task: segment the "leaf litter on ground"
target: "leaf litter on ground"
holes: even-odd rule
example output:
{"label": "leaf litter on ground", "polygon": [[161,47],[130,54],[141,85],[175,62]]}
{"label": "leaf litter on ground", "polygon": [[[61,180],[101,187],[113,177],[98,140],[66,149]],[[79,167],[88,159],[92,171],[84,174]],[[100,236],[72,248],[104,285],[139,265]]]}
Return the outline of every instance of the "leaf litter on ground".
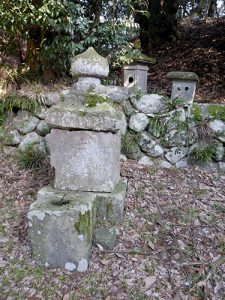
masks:
{"label": "leaf litter on ground", "polygon": [[133,161],[128,161],[121,163],[121,175],[128,179],[124,219],[116,224],[119,229],[119,233],[114,251],[102,251],[101,247],[93,247],[88,273],[71,273],[63,269],[52,270],[35,265],[30,256],[31,252],[30,242],[27,237],[27,223],[26,214],[30,205],[35,199],[37,190],[53,181],[53,173],[47,162],[42,169],[33,172],[20,170],[11,158],[0,153],[0,206],[1,210],[0,223],[0,299],[64,299],[138,299],[224,299],[225,287],[225,174],[217,171],[209,172],[193,167],[184,170],[144,167]]}

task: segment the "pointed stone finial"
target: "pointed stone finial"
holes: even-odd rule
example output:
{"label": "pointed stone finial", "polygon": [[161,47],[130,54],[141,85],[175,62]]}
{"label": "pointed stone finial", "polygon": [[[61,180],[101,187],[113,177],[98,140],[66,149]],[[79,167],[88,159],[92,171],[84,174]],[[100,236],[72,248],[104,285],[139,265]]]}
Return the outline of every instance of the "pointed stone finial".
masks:
{"label": "pointed stone finial", "polygon": [[105,78],[108,76],[109,70],[109,65],[107,59],[101,56],[95,51],[93,47],[89,47],[86,51],[76,56],[72,59],[71,67],[70,71],[73,77],[79,77],[77,78],[84,77]]}

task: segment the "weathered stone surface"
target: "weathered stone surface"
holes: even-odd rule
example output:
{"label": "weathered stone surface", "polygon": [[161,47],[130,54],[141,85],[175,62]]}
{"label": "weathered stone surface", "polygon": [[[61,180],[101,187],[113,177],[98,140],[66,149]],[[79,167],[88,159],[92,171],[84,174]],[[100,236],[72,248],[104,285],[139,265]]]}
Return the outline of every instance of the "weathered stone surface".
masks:
{"label": "weathered stone surface", "polygon": [[42,145],[43,141],[41,137],[35,132],[31,132],[26,135],[25,136],[20,144],[18,148],[21,150],[25,150],[25,148],[29,145]]}
{"label": "weathered stone surface", "polygon": [[224,133],[225,131],[225,123],[223,121],[219,120],[214,120],[209,122],[209,127],[216,133]]}
{"label": "weathered stone surface", "polygon": [[19,144],[22,140],[22,138],[18,131],[17,130],[13,130],[7,129],[1,134],[0,133],[0,138],[3,144],[7,146],[15,146]]}
{"label": "weathered stone surface", "polygon": [[116,240],[117,234],[117,230],[115,226],[114,226],[110,228],[103,227],[99,227],[94,230],[94,241],[96,244],[100,244],[104,249],[109,250],[113,250]]}
{"label": "weathered stone surface", "polygon": [[128,134],[122,138],[122,153],[126,155],[127,158],[134,160],[138,160],[142,157],[142,153],[138,144],[134,138]]}
{"label": "weathered stone surface", "polygon": [[129,91],[128,89],[123,87],[110,85],[111,86],[105,86],[101,85],[100,87],[101,89],[101,93],[105,94],[108,97],[114,102],[120,103],[128,99],[129,95]]}
{"label": "weathered stone surface", "polygon": [[71,67],[70,71],[73,77],[86,77],[91,76],[89,77],[103,78],[107,77],[109,72],[109,65],[107,59],[101,56],[95,51],[93,47],[89,47],[85,52],[80,54],[76,56],[72,59]]}
{"label": "weathered stone surface", "polygon": [[224,171],[225,171],[225,162],[220,162],[218,163],[219,167],[219,170]]}
{"label": "weathered stone surface", "polygon": [[218,136],[217,137],[217,138],[220,142],[225,143],[225,132],[224,135]]}
{"label": "weathered stone surface", "polygon": [[114,134],[112,133],[84,131],[69,131],[57,129],[52,129],[50,134],[46,136],[47,143],[50,149],[51,164],[55,169],[55,181],[54,185],[56,189],[68,190],[92,191],[107,192],[111,192],[119,181],[120,175],[120,137],[119,133]]}
{"label": "weathered stone surface", "polygon": [[187,123],[186,114],[184,109],[180,108],[178,109],[177,109],[168,113],[168,116],[165,118],[167,130],[173,130],[179,128],[182,123],[184,124],[184,122]]}
{"label": "weathered stone surface", "polygon": [[61,101],[61,97],[59,92],[55,91],[49,91],[44,93],[44,104],[49,107],[53,106],[54,105],[55,105]]}
{"label": "weathered stone surface", "polygon": [[188,162],[187,158],[184,158],[180,160],[174,165],[178,168],[187,168],[188,166]]}
{"label": "weathered stone surface", "polygon": [[147,153],[147,155],[154,157],[158,157],[162,155],[164,152],[163,148],[158,144],[157,143],[147,132],[142,132],[139,139],[139,145],[143,151]]}
{"label": "weathered stone surface", "polygon": [[165,103],[165,101],[162,96],[155,94],[145,94],[147,95],[143,95],[139,100],[134,96],[131,97],[131,101],[134,107],[141,112],[147,114],[159,114],[165,112],[167,109]]}
{"label": "weathered stone surface", "polygon": [[0,247],[5,244],[8,243],[9,239],[7,237],[0,235]]}
{"label": "weathered stone surface", "polygon": [[120,160],[123,161],[127,161],[127,157],[125,155],[121,154],[120,155]]}
{"label": "weathered stone surface", "polygon": [[166,75],[167,79],[172,80],[178,80],[193,81],[197,81],[195,82],[199,81],[199,78],[197,74],[193,72],[187,72],[177,71],[173,71],[171,72],[170,72]]}
{"label": "weathered stone surface", "polygon": [[209,171],[217,171],[219,167],[219,163],[216,163],[212,161],[199,161],[201,160],[197,161],[196,160],[195,165],[197,165],[200,169],[204,170]]}
{"label": "weathered stone surface", "polygon": [[136,113],[135,109],[133,108],[130,102],[131,101],[124,101],[122,104],[123,109],[126,116],[129,117],[130,117]]}
{"label": "weathered stone surface", "polygon": [[54,268],[65,268],[71,271],[75,270],[82,272],[87,270],[92,243],[92,237],[95,220],[95,195],[92,193],[84,193],[55,190],[49,186],[43,188],[38,192],[37,201],[31,205],[28,215],[29,225],[28,234],[31,241],[32,249],[32,256],[36,263]]}
{"label": "weathered stone surface", "polygon": [[25,134],[32,132],[36,127],[39,121],[37,117],[32,116],[32,114],[26,111],[19,111],[17,115],[14,119],[13,121],[13,125],[20,133]]}
{"label": "weathered stone surface", "polygon": [[129,121],[129,128],[137,132],[140,132],[145,130],[149,123],[149,120],[147,116],[143,113],[138,113],[136,114],[131,116],[130,120]]}
{"label": "weathered stone surface", "polygon": [[189,130],[187,135],[187,130],[183,130],[175,129],[173,130],[172,130],[167,134],[165,135],[164,139],[168,147],[177,146],[186,146],[187,144],[192,145],[195,141],[196,143],[197,136],[196,132],[190,129]]}
{"label": "weathered stone surface", "polygon": [[107,220],[119,220],[123,218],[124,204],[125,197],[127,188],[127,180],[123,179],[121,179],[117,185],[111,193],[96,193],[96,209],[97,209],[96,213],[97,219],[101,219],[105,218]]}
{"label": "weathered stone surface", "polygon": [[218,143],[216,144],[215,153],[215,158],[214,156],[215,161],[216,161],[218,162],[223,160],[224,156],[225,150],[222,143]]}
{"label": "weathered stone surface", "polygon": [[187,148],[183,147],[175,147],[171,148],[165,155],[165,158],[170,162],[173,164],[175,164],[187,155]]}
{"label": "weathered stone surface", "polygon": [[5,115],[5,119],[3,123],[3,126],[6,127],[11,127],[13,122],[13,119],[17,116],[15,115],[17,114],[12,111],[8,112],[6,112]]}
{"label": "weathered stone surface", "polygon": [[40,119],[44,120],[45,119],[48,108],[44,106],[40,106],[35,110],[34,115]]}
{"label": "weathered stone surface", "polygon": [[82,77],[80,77],[78,81],[73,84],[73,90],[77,91],[75,92],[83,93],[83,94],[87,93],[90,89],[96,92],[100,92],[99,85],[100,87],[100,79],[98,79],[94,78],[95,80],[92,78],[85,78],[85,80],[81,80]]}
{"label": "weathered stone surface", "polygon": [[154,165],[153,161],[147,156],[143,156],[138,162],[138,163],[146,166],[150,166]]}
{"label": "weathered stone surface", "polygon": [[86,107],[83,105],[79,105],[74,102],[63,102],[49,109],[45,121],[52,127],[71,129],[81,129],[99,131],[103,131],[116,132],[120,130],[123,135],[126,131],[126,124],[127,126],[125,115],[120,111],[115,109],[109,104],[105,102],[104,103],[100,103],[93,107]]}
{"label": "weathered stone surface", "polygon": [[43,120],[41,120],[38,124],[36,130],[38,134],[42,136],[46,136],[50,131],[50,128],[48,124]]}
{"label": "weathered stone surface", "polygon": [[69,87],[67,88],[65,88],[59,91],[60,95],[62,101],[64,101],[68,98],[67,97],[71,91],[71,88]]}
{"label": "weathered stone surface", "polygon": [[5,155],[10,157],[10,156],[12,157],[16,155],[17,153],[17,148],[12,146],[3,146],[1,150]]}
{"label": "weathered stone surface", "polygon": [[160,167],[169,169],[174,167],[173,166],[171,163],[170,163],[164,160],[160,160],[159,165]]}

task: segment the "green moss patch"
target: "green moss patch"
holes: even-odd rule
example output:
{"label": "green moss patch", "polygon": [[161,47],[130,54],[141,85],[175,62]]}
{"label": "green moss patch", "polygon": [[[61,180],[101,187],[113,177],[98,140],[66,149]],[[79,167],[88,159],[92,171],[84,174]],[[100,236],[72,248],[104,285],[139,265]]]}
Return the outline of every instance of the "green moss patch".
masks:
{"label": "green moss patch", "polygon": [[83,236],[87,237],[87,240],[89,243],[92,237],[93,218],[93,214],[90,211],[86,211],[83,215],[80,211],[78,215],[79,216],[79,220],[74,224],[75,228],[78,233],[83,235]]}
{"label": "green moss patch", "polygon": [[109,102],[109,98],[107,96],[101,95],[96,94],[91,92],[92,93],[87,93],[85,97],[85,104],[88,108],[95,107],[100,103]]}

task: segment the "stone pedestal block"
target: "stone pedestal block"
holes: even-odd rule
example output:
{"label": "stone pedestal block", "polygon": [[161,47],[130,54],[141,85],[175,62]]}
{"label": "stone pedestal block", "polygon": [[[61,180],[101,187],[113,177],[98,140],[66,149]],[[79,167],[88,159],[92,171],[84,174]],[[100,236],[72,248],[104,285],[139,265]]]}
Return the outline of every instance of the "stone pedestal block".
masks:
{"label": "stone pedestal block", "polygon": [[119,181],[120,175],[120,133],[85,131],[70,131],[58,129],[52,129],[51,134],[47,136],[47,142],[50,149],[51,156],[51,164],[55,169],[55,181],[54,186],[56,189],[67,190],[92,191],[103,192],[111,192]]}
{"label": "stone pedestal block", "polygon": [[82,272],[87,270],[89,257],[91,252],[93,228],[95,221],[95,194],[91,193],[66,192],[55,190],[48,186],[43,188],[38,192],[37,201],[32,204],[28,213],[29,225],[28,233],[32,244],[32,255],[36,263],[54,268],[65,268],[71,271],[76,270]]}
{"label": "stone pedestal block", "polygon": [[101,219],[104,218],[109,221],[114,220],[119,220],[123,218],[124,205],[124,201],[126,193],[127,187],[127,181],[126,179],[122,179],[111,193],[96,193],[96,215],[97,219]]}

